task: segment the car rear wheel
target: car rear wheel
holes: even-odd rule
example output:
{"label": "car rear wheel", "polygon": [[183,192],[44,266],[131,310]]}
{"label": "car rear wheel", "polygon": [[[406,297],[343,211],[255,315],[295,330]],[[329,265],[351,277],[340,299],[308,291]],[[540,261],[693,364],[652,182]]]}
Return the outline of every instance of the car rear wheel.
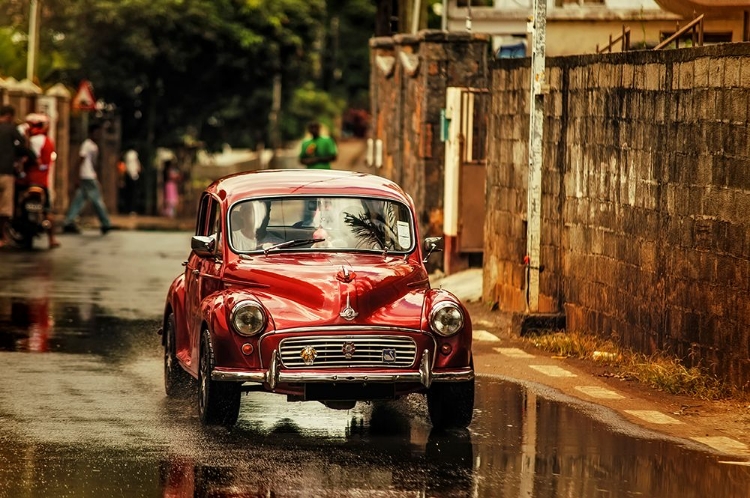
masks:
{"label": "car rear wheel", "polygon": [[473,412],[475,384],[473,379],[465,382],[437,383],[432,384],[427,393],[428,410],[433,427],[438,429],[465,428],[471,423]]}
{"label": "car rear wheel", "polygon": [[241,397],[241,385],[233,382],[223,382],[211,380],[211,373],[215,364],[215,359],[209,332],[204,330],[201,341],[199,376],[199,412],[201,422],[206,425],[214,425],[233,426],[238,419]]}
{"label": "car rear wheel", "polygon": [[193,389],[192,384],[192,378],[180,365],[176,355],[176,349],[175,336],[176,330],[174,314],[170,313],[167,320],[166,325],[164,345],[164,377],[165,391],[168,397],[179,398],[184,398],[188,396]]}

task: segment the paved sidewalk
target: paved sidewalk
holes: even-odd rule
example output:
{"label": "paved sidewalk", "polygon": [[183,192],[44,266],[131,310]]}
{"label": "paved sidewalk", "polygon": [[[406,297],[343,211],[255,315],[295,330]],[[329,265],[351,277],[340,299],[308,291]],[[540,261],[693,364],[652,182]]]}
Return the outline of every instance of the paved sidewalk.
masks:
{"label": "paved sidewalk", "polygon": [[531,341],[522,339],[512,332],[512,317],[510,313],[490,310],[486,304],[481,302],[482,269],[471,269],[448,276],[433,273],[431,280],[432,287],[441,287],[453,293],[465,303],[470,313],[474,332],[473,345],[475,368],[478,375],[485,375],[517,383],[546,397],[563,401],[577,407],[591,416],[611,426],[613,430],[625,432],[636,437],[671,439],[687,447],[715,453],[750,466],[750,405],[734,401],[708,401],[663,393],[636,382],[625,381],[606,374],[607,367],[593,360],[582,360],[556,356],[536,348]]}

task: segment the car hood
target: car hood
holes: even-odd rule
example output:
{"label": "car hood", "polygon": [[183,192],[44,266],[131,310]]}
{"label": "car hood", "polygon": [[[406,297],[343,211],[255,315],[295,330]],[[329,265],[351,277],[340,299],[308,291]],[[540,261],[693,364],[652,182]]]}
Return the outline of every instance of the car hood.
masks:
{"label": "car hood", "polygon": [[381,325],[419,329],[425,296],[429,286],[428,276],[423,266],[417,262],[399,257],[384,257],[380,255],[344,254],[325,254],[295,255],[274,254],[243,259],[227,266],[224,276],[225,282],[252,294],[266,307],[277,330],[301,327],[332,325]]}

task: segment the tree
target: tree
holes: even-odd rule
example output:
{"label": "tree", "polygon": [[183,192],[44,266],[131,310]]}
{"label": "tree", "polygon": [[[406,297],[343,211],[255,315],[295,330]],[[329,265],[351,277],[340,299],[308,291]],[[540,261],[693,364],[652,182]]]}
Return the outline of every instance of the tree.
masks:
{"label": "tree", "polygon": [[[98,96],[117,106],[122,114],[124,139],[154,146],[175,144],[188,134],[215,148],[225,141],[248,146],[265,139],[273,75],[280,72],[287,94],[312,76],[318,53],[309,49],[320,36],[325,16],[325,0],[54,0],[43,0],[41,52],[55,45],[63,51],[65,63],[39,75],[43,82],[63,81],[73,87],[83,78],[93,81]],[[25,2],[18,0],[0,0],[0,9],[6,9],[18,32],[23,32],[26,21]]]}

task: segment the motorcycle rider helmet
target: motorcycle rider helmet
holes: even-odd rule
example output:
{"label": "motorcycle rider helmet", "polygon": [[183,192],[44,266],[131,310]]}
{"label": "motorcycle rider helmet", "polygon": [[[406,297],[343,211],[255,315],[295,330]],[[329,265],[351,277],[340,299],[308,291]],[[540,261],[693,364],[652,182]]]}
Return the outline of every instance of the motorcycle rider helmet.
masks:
{"label": "motorcycle rider helmet", "polygon": [[47,115],[40,113],[32,113],[27,115],[25,121],[29,128],[28,128],[31,135],[36,135],[45,133],[48,131],[49,123],[49,118]]}

